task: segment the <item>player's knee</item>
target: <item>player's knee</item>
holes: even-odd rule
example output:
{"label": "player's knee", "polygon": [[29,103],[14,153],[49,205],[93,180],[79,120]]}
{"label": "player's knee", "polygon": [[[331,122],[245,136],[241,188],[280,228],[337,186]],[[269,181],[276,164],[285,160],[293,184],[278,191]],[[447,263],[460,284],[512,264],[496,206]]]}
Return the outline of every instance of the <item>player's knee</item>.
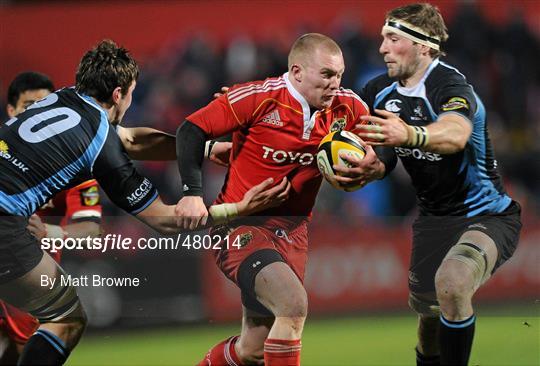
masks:
{"label": "player's knee", "polygon": [[277,317],[300,318],[304,318],[307,316],[308,308],[308,302],[306,290],[300,286],[291,292],[289,297],[286,298],[278,308],[278,313],[274,315]]}
{"label": "player's knee", "polygon": [[435,284],[437,299],[441,305],[452,304],[459,304],[469,299],[474,292],[474,281],[473,277],[467,269],[462,264],[453,262],[443,262],[443,263],[437,272],[435,278]]}

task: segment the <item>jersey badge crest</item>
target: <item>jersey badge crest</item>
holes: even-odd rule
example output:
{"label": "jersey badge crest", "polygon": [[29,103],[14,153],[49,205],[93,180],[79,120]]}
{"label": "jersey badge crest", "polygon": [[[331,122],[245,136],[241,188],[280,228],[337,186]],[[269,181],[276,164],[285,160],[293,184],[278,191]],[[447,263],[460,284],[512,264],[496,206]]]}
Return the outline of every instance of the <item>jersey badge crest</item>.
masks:
{"label": "jersey badge crest", "polygon": [[99,202],[99,194],[98,187],[94,186],[88,188],[81,191],[80,193],[82,205],[87,206],[94,206],[98,204]]}
{"label": "jersey badge crest", "polygon": [[253,239],[253,235],[251,231],[239,235],[239,243],[240,247],[244,247],[249,244],[249,242]]}
{"label": "jersey badge crest", "polygon": [[346,126],[347,120],[346,116],[342,116],[344,117],[337,118],[332,121],[330,128],[330,132],[334,132],[343,130]]}

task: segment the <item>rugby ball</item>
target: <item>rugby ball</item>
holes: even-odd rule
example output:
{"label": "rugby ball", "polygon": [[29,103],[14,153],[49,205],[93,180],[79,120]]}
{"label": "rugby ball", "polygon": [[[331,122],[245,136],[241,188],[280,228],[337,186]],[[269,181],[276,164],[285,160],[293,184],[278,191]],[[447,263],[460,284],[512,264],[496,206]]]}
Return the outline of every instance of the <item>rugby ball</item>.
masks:
{"label": "rugby ball", "polygon": [[347,131],[335,131],[325,136],[319,144],[317,156],[317,165],[324,178],[335,188],[347,191],[353,191],[361,188],[361,186],[351,187],[343,187],[337,182],[335,178],[338,173],[333,169],[333,165],[350,167],[350,163],[340,157],[341,153],[363,159],[366,153],[362,140],[356,135]]}

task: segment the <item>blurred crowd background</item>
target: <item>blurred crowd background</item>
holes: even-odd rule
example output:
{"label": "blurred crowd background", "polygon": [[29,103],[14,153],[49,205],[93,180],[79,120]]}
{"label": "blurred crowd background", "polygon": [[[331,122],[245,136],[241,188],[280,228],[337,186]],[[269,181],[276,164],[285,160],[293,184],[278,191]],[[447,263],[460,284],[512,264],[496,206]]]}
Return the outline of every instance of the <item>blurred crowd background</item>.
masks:
{"label": "blurred crowd background", "polygon": [[[8,82],[19,72],[31,69],[49,74],[57,87],[71,85],[76,65],[83,52],[103,38],[111,38],[131,50],[140,63],[141,71],[132,105],[124,120],[126,126],[152,126],[173,134],[186,116],[207,104],[221,87],[283,74],[286,70],[288,50],[298,36],[307,32],[322,32],[334,38],[344,50],[346,69],[342,86],[358,92],[370,78],[386,71],[379,49],[381,26],[385,11],[403,2],[367,1],[230,2],[116,1],[98,4],[67,2],[0,1],[0,15],[7,20],[0,45],[5,67],[0,70],[0,97],[4,104]],[[524,206],[524,221],[536,223],[540,207],[540,86],[540,6],[537,1],[433,1],[443,9],[450,36],[443,48],[448,55],[442,59],[464,73],[486,106],[489,130],[506,188]],[[325,223],[313,232],[307,289],[318,300],[311,303],[312,309],[336,309],[337,304],[351,304],[343,309],[366,308],[366,299],[379,307],[386,299],[390,308],[398,298],[401,309],[406,306],[406,277],[409,239],[408,226],[415,214],[415,196],[406,173],[400,165],[387,179],[369,185],[355,193],[343,193],[324,183],[315,208],[315,221]],[[238,309],[237,297],[225,295],[234,289],[217,271],[208,256],[191,253],[140,253],[127,259],[124,252],[105,258],[95,253],[81,256],[66,254],[69,273],[147,273],[153,288],[130,290],[106,288],[85,297],[99,316],[94,318],[94,325],[107,326],[124,317],[155,320],[160,316],[181,321],[208,318],[230,318],[223,310]],[[530,245],[523,245],[521,259],[514,259],[513,280],[494,285],[513,289],[515,298],[529,297],[538,293],[537,236],[538,226],[534,223],[525,234]],[[180,196],[180,181],[176,162],[152,163],[139,164],[141,169],[158,187],[165,201],[176,202]],[[205,199],[209,204],[220,190],[226,170],[210,163],[205,163]],[[144,235],[130,220],[112,218],[121,213],[107,203],[105,211],[109,231]],[[156,34],[168,34],[160,42],[144,22],[136,23],[135,19],[148,19]],[[28,58],[34,46],[52,52]],[[487,290],[486,297],[503,298],[503,292]],[[223,295],[217,308],[212,303],[216,293]],[[369,223],[359,235],[362,218],[368,218]],[[335,250],[338,244],[341,252],[332,257],[327,250]],[[56,29],[51,38],[45,30],[49,25]],[[154,17],[165,16],[170,7],[167,22]],[[377,13],[362,12],[363,8],[376,9]],[[157,282],[173,285],[173,291]],[[196,9],[191,14],[178,9]],[[212,29],[207,29],[204,21],[212,23]],[[344,285],[344,278],[350,278],[350,284]],[[27,30],[33,23],[34,34]],[[58,68],[55,60],[64,62]],[[328,16],[320,12],[328,8]],[[95,19],[95,27],[87,25]],[[183,31],[173,32],[176,26]]]}

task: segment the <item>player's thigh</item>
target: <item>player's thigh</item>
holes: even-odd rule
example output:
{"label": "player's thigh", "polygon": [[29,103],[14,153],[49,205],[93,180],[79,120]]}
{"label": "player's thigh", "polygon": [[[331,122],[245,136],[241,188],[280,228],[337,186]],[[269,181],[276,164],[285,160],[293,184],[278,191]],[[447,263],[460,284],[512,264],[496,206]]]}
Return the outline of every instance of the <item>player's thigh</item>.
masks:
{"label": "player's thigh", "polygon": [[409,267],[408,282],[410,293],[417,294],[422,294],[435,293],[435,275],[443,260],[449,250],[455,243],[458,237],[458,233],[455,228],[444,229],[445,222],[444,218],[434,217],[418,217],[413,226],[413,235],[412,250]]}
{"label": "player's thigh", "polygon": [[501,214],[483,216],[472,218],[463,228],[455,245],[450,249],[438,271],[437,276],[448,279],[453,282],[458,282],[465,278],[470,278],[474,285],[474,291],[489,279],[492,273],[512,255],[517,246],[521,224],[519,216],[519,205],[512,204],[507,210]]}
{"label": "player's thigh", "polygon": [[298,317],[305,317],[307,314],[307,293],[300,280],[288,264],[283,262],[274,262],[264,267],[257,275],[255,279],[255,292],[258,301],[262,303],[266,308],[270,309],[275,316]]}
{"label": "player's thigh", "polygon": [[0,295],[3,300],[16,307],[23,309],[30,307],[33,300],[42,296],[51,290],[52,281],[60,281],[61,272],[57,264],[47,253],[43,253],[40,262],[32,269],[22,276],[7,283],[0,285]]}

